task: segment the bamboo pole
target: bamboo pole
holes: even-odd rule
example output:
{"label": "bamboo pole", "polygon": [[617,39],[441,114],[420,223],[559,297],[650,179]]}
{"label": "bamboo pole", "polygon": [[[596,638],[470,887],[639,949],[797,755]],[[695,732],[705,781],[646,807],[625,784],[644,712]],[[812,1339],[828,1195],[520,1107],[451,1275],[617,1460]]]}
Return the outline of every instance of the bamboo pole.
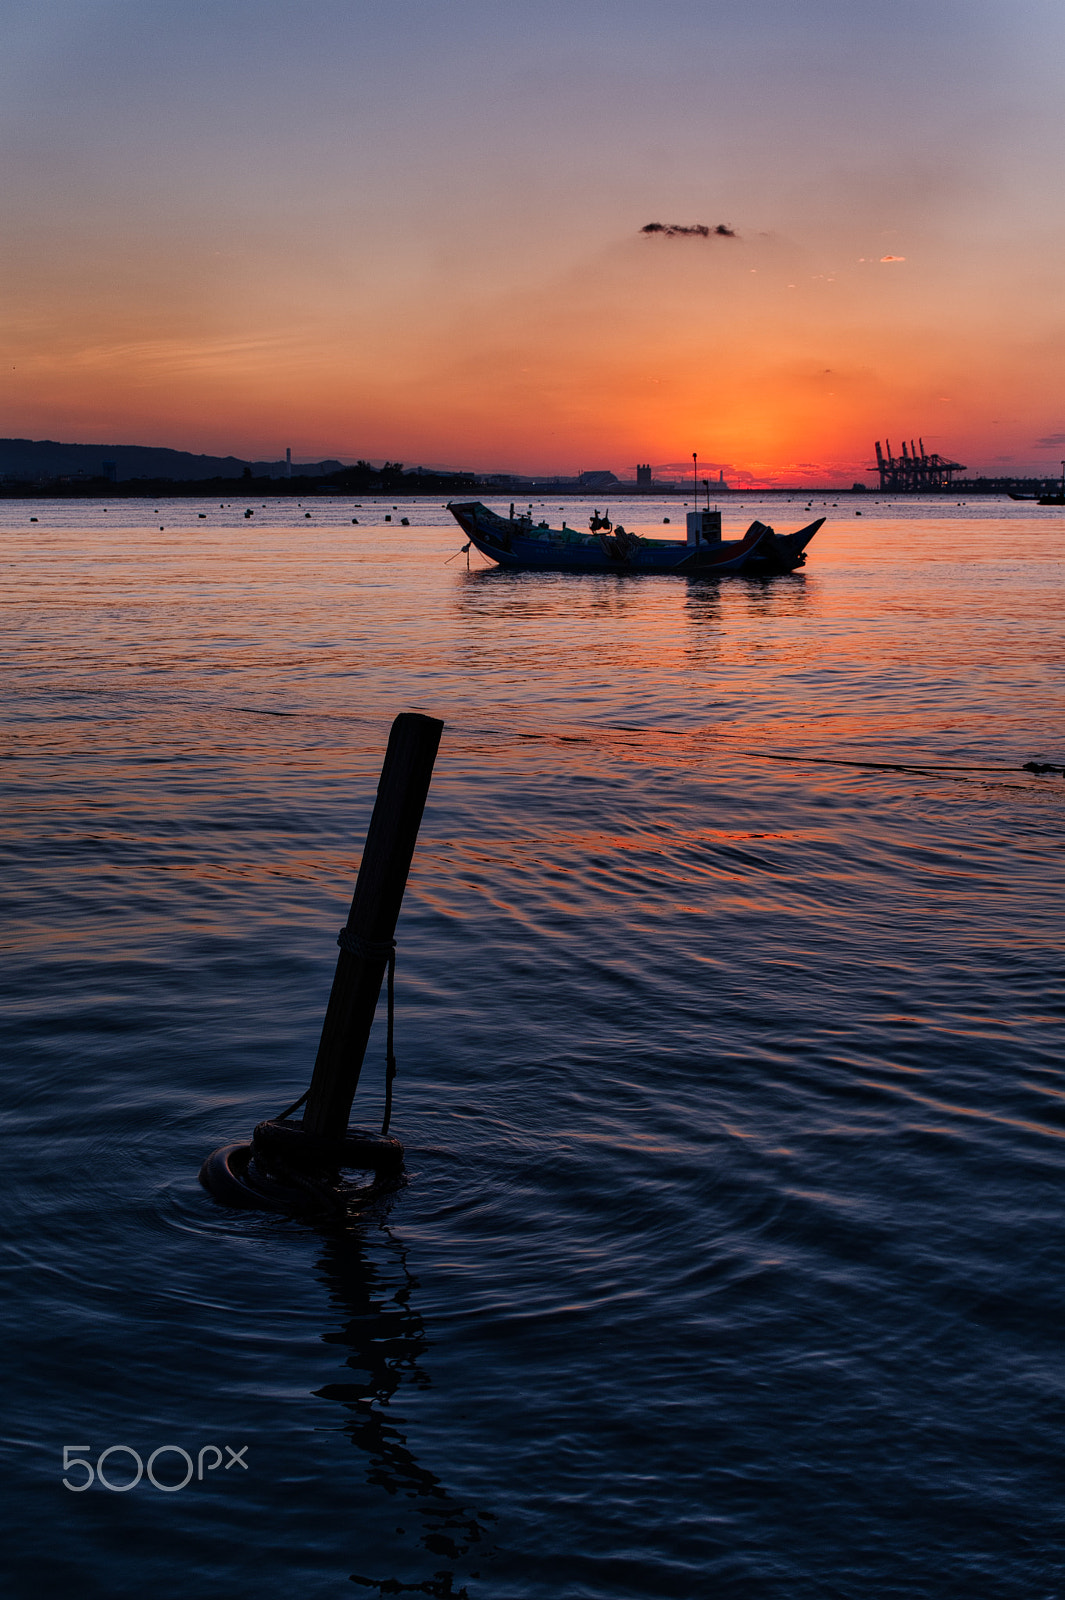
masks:
{"label": "bamboo pole", "polygon": [[304,1131],[319,1137],[339,1140],[344,1136],[390,952],[444,723],[417,713],[403,713],[393,722],[347,923],[338,942],[341,946],[302,1123]]}

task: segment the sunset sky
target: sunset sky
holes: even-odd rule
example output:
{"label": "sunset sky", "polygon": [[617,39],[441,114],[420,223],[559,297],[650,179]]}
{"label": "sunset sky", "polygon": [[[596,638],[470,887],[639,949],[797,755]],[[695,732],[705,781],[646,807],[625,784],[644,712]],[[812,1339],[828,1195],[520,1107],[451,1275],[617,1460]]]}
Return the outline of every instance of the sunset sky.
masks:
{"label": "sunset sky", "polygon": [[[690,464],[691,454],[739,482],[849,482],[866,474],[874,439],[916,437],[978,473],[1056,473],[1065,447],[1065,6],[1050,0],[534,0],[46,0],[34,6],[3,0],[3,350],[0,434],[271,457],[399,458],[407,463],[524,472]],[[646,223],[726,225],[736,237],[642,235]]]}

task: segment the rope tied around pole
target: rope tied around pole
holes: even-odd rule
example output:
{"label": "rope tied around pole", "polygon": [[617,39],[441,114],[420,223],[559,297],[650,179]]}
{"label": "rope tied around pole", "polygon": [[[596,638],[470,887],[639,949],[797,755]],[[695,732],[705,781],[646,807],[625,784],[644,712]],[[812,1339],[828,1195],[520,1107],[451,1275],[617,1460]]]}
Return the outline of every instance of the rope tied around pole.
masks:
{"label": "rope tied around pole", "polygon": [[397,1072],[397,1067],[394,1052],[394,1001],[396,950],[396,940],[372,941],[359,936],[346,924],[337,937],[337,944],[342,950],[361,959],[387,961],[387,1026],[385,1104],[381,1132],[387,1135],[392,1111],[393,1085]]}
{"label": "rope tied around pole", "polygon": [[[361,959],[372,960],[386,960],[388,965],[386,1068],[385,1105],[381,1131],[382,1135],[388,1134],[392,1109],[393,1084],[398,1071],[393,1047],[394,1035],[394,998],[396,951],[396,941],[373,941],[360,937],[346,925],[340,932],[336,942],[340,948]],[[283,1122],[306,1101],[310,1092],[309,1087],[300,1097],[274,1119]]]}

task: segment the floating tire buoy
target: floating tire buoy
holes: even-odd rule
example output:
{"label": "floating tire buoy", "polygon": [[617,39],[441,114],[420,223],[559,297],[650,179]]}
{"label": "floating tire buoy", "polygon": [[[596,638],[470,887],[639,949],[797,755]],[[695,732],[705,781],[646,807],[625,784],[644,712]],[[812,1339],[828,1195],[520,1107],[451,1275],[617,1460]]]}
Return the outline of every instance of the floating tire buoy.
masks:
{"label": "floating tire buoy", "polygon": [[[230,1144],[217,1149],[203,1162],[198,1179],[219,1203],[238,1209],[259,1209],[318,1218],[336,1218],[355,1205],[362,1205],[395,1187],[403,1164],[404,1147],[398,1139],[363,1130],[352,1130],[340,1141],[323,1139],[304,1133],[300,1125],[268,1120],[256,1126],[251,1144]],[[373,1172],[373,1182],[359,1186],[346,1182],[339,1177],[342,1167]]]}
{"label": "floating tire buoy", "polygon": [[255,1195],[244,1179],[252,1149],[251,1144],[232,1144],[217,1149],[204,1162],[199,1173],[199,1180],[212,1196],[224,1204],[242,1208],[263,1206],[263,1200]]}
{"label": "floating tire buoy", "polygon": [[199,1175],[201,1183],[221,1204],[240,1209],[263,1209],[280,1213],[324,1217],[336,1216],[346,1209],[348,1196],[339,1188],[307,1176],[275,1170],[257,1160],[253,1145],[228,1145],[217,1150],[204,1162]]}

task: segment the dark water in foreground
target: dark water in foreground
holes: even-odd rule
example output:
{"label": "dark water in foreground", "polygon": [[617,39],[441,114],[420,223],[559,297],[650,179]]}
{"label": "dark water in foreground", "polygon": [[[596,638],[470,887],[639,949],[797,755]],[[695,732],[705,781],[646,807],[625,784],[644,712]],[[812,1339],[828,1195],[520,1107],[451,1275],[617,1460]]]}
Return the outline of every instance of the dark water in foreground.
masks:
{"label": "dark water in foreground", "polygon": [[[1020,771],[1026,760],[1065,761],[1063,514],[1006,506],[876,508],[841,501],[799,576],[765,582],[503,576],[443,563],[461,539],[437,504],[385,532],[385,506],[231,509],[164,504],[147,527],[140,507],[2,506],[5,706],[2,897],[5,907],[3,1326],[15,1354],[3,1421],[12,1594],[22,1597],[468,1595],[473,1600],[714,1596],[729,1600],[1064,1596],[1065,1072],[1060,981],[1065,779]],[[216,1206],[195,1181],[202,1156],[292,1100],[307,1081],[389,722],[401,708],[440,714],[448,723],[400,929],[397,1116],[410,1185],[344,1235]],[[94,1462],[113,1446],[240,1452],[179,1491],[62,1487],[64,1446]],[[382,1040],[374,1038],[356,1116],[379,1116]],[[118,1450],[102,1466],[113,1484],[130,1482],[134,1458]],[[181,1481],[183,1458],[156,1457],[159,1482]],[[771,508],[778,527],[808,521],[800,504]]]}

